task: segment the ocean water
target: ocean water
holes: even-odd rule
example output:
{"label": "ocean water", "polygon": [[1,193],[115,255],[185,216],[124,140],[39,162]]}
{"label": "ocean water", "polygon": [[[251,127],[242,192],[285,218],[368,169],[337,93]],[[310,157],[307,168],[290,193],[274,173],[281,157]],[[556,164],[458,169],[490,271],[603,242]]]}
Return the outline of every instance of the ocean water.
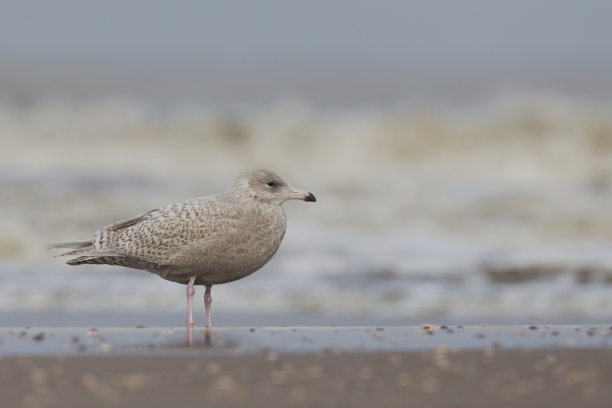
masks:
{"label": "ocean water", "polygon": [[256,167],[273,168],[297,187],[314,192],[318,203],[286,202],[289,223],[286,237],[276,257],[260,271],[242,281],[213,287],[214,314],[297,315],[313,319],[343,316],[349,319],[481,319],[490,323],[503,320],[607,321],[612,317],[612,103],[535,92],[509,93],[465,106],[441,106],[406,104],[332,109],[290,99],[234,110],[217,109],[205,104],[154,105],[131,99],[104,97],[86,99],[44,98],[25,105],[6,100],[0,104],[0,311],[4,312],[163,313],[184,310],[184,288],[148,273],[109,266],[69,267],[45,249],[45,243],[88,238],[100,227],[168,203],[225,190],[242,171]]}

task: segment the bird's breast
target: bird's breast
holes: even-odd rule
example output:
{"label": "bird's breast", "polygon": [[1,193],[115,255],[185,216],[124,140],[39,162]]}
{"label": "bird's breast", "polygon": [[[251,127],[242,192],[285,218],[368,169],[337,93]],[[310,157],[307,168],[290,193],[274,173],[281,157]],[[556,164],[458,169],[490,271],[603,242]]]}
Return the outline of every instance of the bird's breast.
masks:
{"label": "bird's breast", "polygon": [[269,260],[274,254],[279,247],[286,230],[286,217],[284,212],[281,207],[274,206],[270,208],[259,208],[257,207],[246,212],[243,217],[243,229],[241,235],[247,242],[250,250],[247,252],[252,256],[257,258]]}
{"label": "bird's breast", "polygon": [[178,256],[174,258],[172,270],[181,271],[180,275],[197,277],[196,283],[215,284],[230,282],[244,277],[259,269],[269,261],[276,252],[284,236],[286,225],[286,217],[282,208],[253,207],[243,211],[232,223],[233,227],[220,229],[206,239],[194,243],[179,252]]}

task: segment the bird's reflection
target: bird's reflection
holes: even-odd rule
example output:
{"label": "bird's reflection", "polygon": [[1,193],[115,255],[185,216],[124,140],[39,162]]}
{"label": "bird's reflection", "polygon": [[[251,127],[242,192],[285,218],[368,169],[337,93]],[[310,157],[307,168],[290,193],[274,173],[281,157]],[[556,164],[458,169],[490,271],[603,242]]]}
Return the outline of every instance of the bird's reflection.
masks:
{"label": "bird's reflection", "polygon": [[[206,328],[199,331],[204,335],[204,339],[203,345],[206,349],[212,347],[212,331],[210,328]],[[197,345],[194,341],[194,332],[193,334],[194,327],[187,327],[186,332],[186,345],[188,349]]]}

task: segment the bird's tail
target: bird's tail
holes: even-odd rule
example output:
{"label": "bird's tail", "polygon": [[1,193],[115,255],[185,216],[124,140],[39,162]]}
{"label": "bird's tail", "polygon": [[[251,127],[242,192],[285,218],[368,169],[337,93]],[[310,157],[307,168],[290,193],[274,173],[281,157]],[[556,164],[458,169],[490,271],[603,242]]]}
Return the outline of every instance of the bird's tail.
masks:
{"label": "bird's tail", "polygon": [[71,250],[56,255],[56,257],[67,256],[77,256],[77,258],[70,259],[66,263],[70,265],[93,264],[106,264],[126,266],[131,266],[129,265],[125,265],[127,261],[123,260],[123,255],[108,251],[101,251],[94,249],[92,240],[85,240],[83,241],[65,242],[48,244],[46,249],[64,248],[68,248]]}
{"label": "bird's tail", "polygon": [[68,248],[72,250],[61,253],[55,256],[61,256],[76,255],[82,253],[91,251],[93,248],[93,240],[84,240],[82,241],[65,242],[57,243],[52,243],[47,245],[47,249],[64,248]]}

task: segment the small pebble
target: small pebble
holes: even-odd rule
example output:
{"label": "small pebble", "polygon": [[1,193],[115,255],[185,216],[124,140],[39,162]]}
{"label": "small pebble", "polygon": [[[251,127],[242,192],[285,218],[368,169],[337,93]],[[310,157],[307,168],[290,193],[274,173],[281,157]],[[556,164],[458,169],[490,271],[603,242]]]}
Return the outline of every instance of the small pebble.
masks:
{"label": "small pebble", "polygon": [[436,329],[436,326],[432,324],[421,324],[422,328],[427,331],[430,332],[431,332]]}

